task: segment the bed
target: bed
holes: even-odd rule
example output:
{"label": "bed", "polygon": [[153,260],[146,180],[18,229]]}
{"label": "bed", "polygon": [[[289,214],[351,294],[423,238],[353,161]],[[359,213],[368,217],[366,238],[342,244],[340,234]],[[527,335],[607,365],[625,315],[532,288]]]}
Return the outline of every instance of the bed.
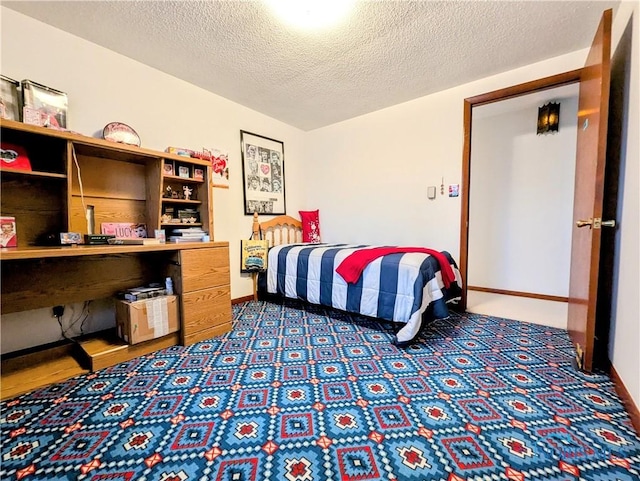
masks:
{"label": "bed", "polygon": [[421,248],[400,248],[393,246],[380,246],[324,243],[312,244],[302,242],[302,222],[285,214],[261,223],[255,213],[253,228],[254,238],[261,236],[269,241],[269,249],[266,273],[262,275],[260,284],[267,294],[290,298],[398,323],[399,329],[395,335],[394,343],[402,347],[411,344],[424,323],[449,316],[449,308],[460,299],[461,277],[455,262],[448,252]]}

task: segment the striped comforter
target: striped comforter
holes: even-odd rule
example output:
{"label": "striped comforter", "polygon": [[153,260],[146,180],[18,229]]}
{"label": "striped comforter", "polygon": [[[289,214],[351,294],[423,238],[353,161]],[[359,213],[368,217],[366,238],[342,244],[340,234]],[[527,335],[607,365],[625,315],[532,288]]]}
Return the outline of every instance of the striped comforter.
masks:
{"label": "striped comforter", "polygon": [[269,252],[266,280],[267,292],[365,315],[405,324],[396,334],[396,343],[402,345],[411,342],[420,330],[424,314],[427,319],[448,317],[447,302],[460,296],[461,276],[452,258],[446,251],[442,253],[449,259],[455,274],[456,281],[448,289],[444,288],[439,265],[434,257],[424,253],[396,253],[376,259],[367,266],[356,283],[348,284],[336,271],[342,260],[357,249],[366,249],[372,246],[336,244],[290,244],[272,247]]}

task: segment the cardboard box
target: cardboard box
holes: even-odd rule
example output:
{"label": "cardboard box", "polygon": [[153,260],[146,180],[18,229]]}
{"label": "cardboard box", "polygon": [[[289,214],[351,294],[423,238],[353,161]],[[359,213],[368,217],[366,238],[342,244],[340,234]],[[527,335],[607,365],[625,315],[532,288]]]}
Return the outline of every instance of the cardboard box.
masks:
{"label": "cardboard box", "polygon": [[164,336],[179,330],[178,302],[176,295],[158,297],[131,302],[119,300],[116,301],[116,320],[118,336],[129,344],[135,344]]}

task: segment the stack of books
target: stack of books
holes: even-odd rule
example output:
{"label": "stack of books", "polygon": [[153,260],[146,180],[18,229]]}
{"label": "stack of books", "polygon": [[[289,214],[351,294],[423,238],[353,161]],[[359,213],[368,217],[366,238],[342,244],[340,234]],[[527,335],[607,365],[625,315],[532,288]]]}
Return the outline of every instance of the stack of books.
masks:
{"label": "stack of books", "polygon": [[195,242],[202,242],[207,234],[207,233],[200,228],[196,227],[190,228],[183,228],[173,229],[169,237],[169,241],[174,243]]}

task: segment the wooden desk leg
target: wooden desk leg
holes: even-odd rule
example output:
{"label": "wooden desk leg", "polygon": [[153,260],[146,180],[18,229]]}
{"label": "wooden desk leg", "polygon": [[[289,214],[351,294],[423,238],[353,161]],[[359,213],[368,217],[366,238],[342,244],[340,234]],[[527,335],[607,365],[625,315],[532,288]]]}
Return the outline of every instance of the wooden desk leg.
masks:
{"label": "wooden desk leg", "polygon": [[253,272],[252,274],[253,290],[253,298],[254,302],[257,302],[258,298],[257,293],[257,278],[258,274],[257,272]]}

